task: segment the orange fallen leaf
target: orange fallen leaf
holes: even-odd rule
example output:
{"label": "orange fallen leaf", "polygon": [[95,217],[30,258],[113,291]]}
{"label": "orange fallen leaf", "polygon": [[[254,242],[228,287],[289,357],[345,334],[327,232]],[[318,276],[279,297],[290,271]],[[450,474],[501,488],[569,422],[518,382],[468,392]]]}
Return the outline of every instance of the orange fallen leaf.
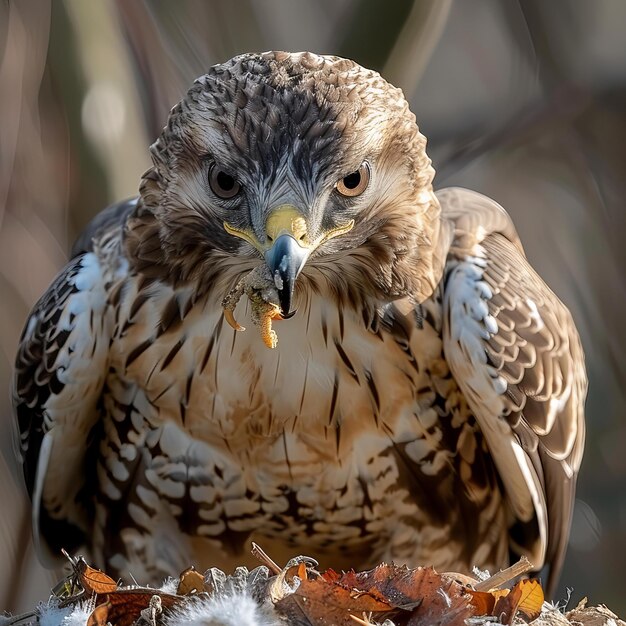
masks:
{"label": "orange fallen leaf", "polygon": [[116,590],[118,586],[116,581],[103,572],[89,566],[83,557],[78,557],[74,563],[74,567],[80,582],[84,590],[88,593],[105,594]]}
{"label": "orange fallen leaf", "polygon": [[542,587],[537,580],[520,580],[517,584],[521,589],[521,598],[518,606],[518,610],[524,613],[529,619],[533,620],[539,616],[545,598]]}
{"label": "orange fallen leaf", "polygon": [[493,615],[496,604],[498,600],[505,597],[510,593],[509,589],[486,591],[477,591],[473,589],[466,588],[466,592],[471,596],[470,603],[474,607],[476,615],[484,615],[489,616]]}
{"label": "orange fallen leaf", "polygon": [[512,624],[513,620],[522,597],[522,590],[520,586],[516,584],[507,595],[502,596],[497,600],[492,614],[497,617],[500,623],[508,625]]}
{"label": "orange fallen leaf", "polygon": [[492,592],[476,591],[472,589],[468,589],[466,590],[470,597],[470,602],[474,609],[477,616],[488,616],[492,614],[496,601],[495,597]]}
{"label": "orange fallen leaf", "polygon": [[86,626],[106,626],[108,621],[108,615],[111,604],[107,602],[97,606],[92,612],[89,617]]}
{"label": "orange fallen leaf", "polygon": [[285,569],[282,573],[284,581],[288,583],[288,584],[292,584],[295,577],[298,577],[300,581],[308,579],[308,575],[306,565],[304,562],[300,562]]}
{"label": "orange fallen leaf", "polygon": [[507,595],[499,598],[496,603],[492,614],[497,617],[503,624],[511,624],[517,612],[521,611],[528,617],[533,619],[539,616],[544,599],[543,591],[538,581],[534,580],[521,580],[513,587]]}

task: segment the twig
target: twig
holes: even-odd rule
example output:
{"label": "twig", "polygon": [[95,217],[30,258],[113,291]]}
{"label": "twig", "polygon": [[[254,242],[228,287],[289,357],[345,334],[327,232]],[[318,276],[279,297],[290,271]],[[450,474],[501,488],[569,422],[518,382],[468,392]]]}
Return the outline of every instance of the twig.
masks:
{"label": "twig", "polygon": [[282,569],[261,549],[259,545],[252,541],[252,548],[251,552],[261,563],[265,565],[276,575],[281,573]]}
{"label": "twig", "polygon": [[[13,626],[25,622],[30,619],[34,617],[38,617],[38,611],[32,611],[20,614],[21,615],[12,616],[6,621],[3,622],[4,625],[9,626]],[[27,624],[33,624],[33,621],[28,621]]]}
{"label": "twig", "polygon": [[498,572],[489,578],[474,585],[474,589],[477,591],[489,591],[497,588],[507,583],[513,579],[532,570],[534,566],[530,562],[525,556],[522,556],[518,562],[509,567]]}

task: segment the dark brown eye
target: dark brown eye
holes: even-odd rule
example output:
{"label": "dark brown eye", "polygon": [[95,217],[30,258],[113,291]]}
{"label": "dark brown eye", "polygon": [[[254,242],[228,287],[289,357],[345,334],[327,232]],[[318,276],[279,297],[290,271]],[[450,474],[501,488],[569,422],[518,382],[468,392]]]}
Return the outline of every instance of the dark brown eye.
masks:
{"label": "dark brown eye", "polygon": [[341,195],[349,197],[354,197],[363,193],[369,184],[370,176],[370,169],[368,164],[365,161],[358,170],[347,175],[336,183],[336,189]]}
{"label": "dark brown eye", "polygon": [[229,199],[235,196],[240,190],[240,184],[232,176],[221,170],[216,165],[210,168],[209,177],[209,183],[212,190],[219,198],[225,199]]}

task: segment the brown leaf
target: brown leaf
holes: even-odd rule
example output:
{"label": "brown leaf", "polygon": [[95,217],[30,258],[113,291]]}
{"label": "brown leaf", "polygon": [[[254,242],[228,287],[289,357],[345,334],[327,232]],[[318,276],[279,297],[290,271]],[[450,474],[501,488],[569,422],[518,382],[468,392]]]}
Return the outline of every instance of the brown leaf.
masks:
{"label": "brown leaf", "polygon": [[97,606],[92,612],[89,617],[86,626],[106,626],[108,619],[108,615],[111,605],[107,602]]}
{"label": "brown leaf", "polygon": [[501,597],[497,600],[492,614],[497,617],[500,623],[509,625],[512,624],[513,620],[522,597],[522,589],[518,584],[513,587],[507,595]]}
{"label": "brown leaf", "polygon": [[510,589],[504,589],[500,590],[496,589],[489,591],[479,591],[472,589],[465,588],[465,590],[470,596],[470,602],[474,608],[475,615],[480,616],[484,615],[489,616],[494,615],[494,611],[497,601],[510,593]]}
{"label": "brown leaf", "polygon": [[163,609],[170,608],[180,601],[182,597],[161,592],[147,588],[133,588],[131,589],[119,589],[106,595],[106,602],[96,607],[89,618],[87,626],[105,626],[108,621],[115,626],[132,626],[140,616],[142,610],[149,607],[151,598],[155,595],[160,596]]}
{"label": "brown leaf", "polygon": [[411,616],[406,626],[465,626],[467,618],[471,617],[476,613],[471,603],[471,597],[462,586],[452,580],[443,578],[431,568],[423,568],[423,576],[420,580],[420,593],[425,593],[422,601],[418,607],[412,611]]}
{"label": "brown leaf", "polygon": [[471,598],[459,584],[452,580],[443,578],[431,568],[410,569],[405,566],[383,564],[371,570],[358,573],[352,570],[340,575],[330,569],[318,579],[301,584],[297,591],[282,600],[290,610],[288,614],[296,623],[311,624],[350,624],[348,616],[353,615],[360,619],[360,615],[372,613],[369,622],[380,622],[389,617],[413,626],[432,625],[464,626],[464,620],[475,614],[470,602]]}
{"label": "brown leaf", "polygon": [[334,583],[338,581],[344,576],[348,575],[350,573],[354,574],[354,569],[349,572],[345,572],[341,575],[331,568],[330,568],[320,575],[322,579],[328,582]]}
{"label": "brown leaf", "polygon": [[205,586],[204,576],[200,573],[192,566],[181,573],[177,590],[177,595],[189,595],[189,594],[202,592],[207,590]]}
{"label": "brown leaf", "polygon": [[393,608],[401,609],[411,615],[407,624],[414,625],[446,624],[464,626],[464,620],[475,614],[470,597],[463,586],[447,577],[443,577],[432,568],[418,568],[410,569],[404,566],[382,564],[372,570],[358,573],[350,571],[339,577],[331,575],[336,584],[366,591],[378,601],[385,602]]}
{"label": "brown leaf", "polygon": [[294,593],[288,595],[276,602],[275,607],[278,611],[297,624],[331,625],[336,626],[355,626],[351,615],[372,614],[371,621],[381,622],[397,613],[390,605],[375,598],[366,591],[352,590],[328,581],[322,577],[314,579],[303,579]]}
{"label": "brown leaf", "polygon": [[[537,580],[520,580],[510,591],[507,595],[503,595],[497,599],[492,614],[497,617],[503,624],[511,624],[517,612],[520,611],[532,620],[539,616],[544,600],[544,595],[541,586]],[[494,595],[506,593],[507,589],[499,592],[497,591],[492,592]]]}
{"label": "brown leaf", "polygon": [[472,589],[465,589],[471,598],[470,602],[474,608],[475,615],[480,616],[491,616],[496,602],[496,598],[492,592],[476,591]]}
{"label": "brown leaf", "polygon": [[[407,610],[412,610],[427,596],[443,585],[449,583],[443,581],[442,577],[431,568],[420,568],[410,569],[405,566],[389,565],[384,563],[371,570],[358,573],[351,571],[343,574],[335,583],[348,587],[366,591],[376,598],[387,603],[396,608]],[[454,583],[460,589],[462,588]]]}
{"label": "brown leaf", "polygon": [[75,561],[74,566],[76,573],[83,588],[88,593],[105,594],[116,590],[118,586],[116,581],[103,572],[89,566],[83,557],[78,557]]}

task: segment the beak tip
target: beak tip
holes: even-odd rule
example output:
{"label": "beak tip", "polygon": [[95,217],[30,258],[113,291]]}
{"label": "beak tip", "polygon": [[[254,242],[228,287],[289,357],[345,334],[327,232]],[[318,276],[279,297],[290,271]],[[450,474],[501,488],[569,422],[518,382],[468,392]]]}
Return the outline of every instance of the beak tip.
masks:
{"label": "beak tip", "polygon": [[291,303],[292,295],[291,291],[290,286],[287,288],[279,289],[278,293],[279,297],[279,301],[282,319],[288,319],[294,315],[295,311],[291,312]]}
{"label": "beak tip", "polygon": [[296,240],[289,235],[281,235],[266,253],[266,263],[274,279],[274,283],[278,292],[279,302],[282,319],[289,319],[297,312],[291,310],[294,289],[296,280],[308,256],[308,251],[298,244]]}

